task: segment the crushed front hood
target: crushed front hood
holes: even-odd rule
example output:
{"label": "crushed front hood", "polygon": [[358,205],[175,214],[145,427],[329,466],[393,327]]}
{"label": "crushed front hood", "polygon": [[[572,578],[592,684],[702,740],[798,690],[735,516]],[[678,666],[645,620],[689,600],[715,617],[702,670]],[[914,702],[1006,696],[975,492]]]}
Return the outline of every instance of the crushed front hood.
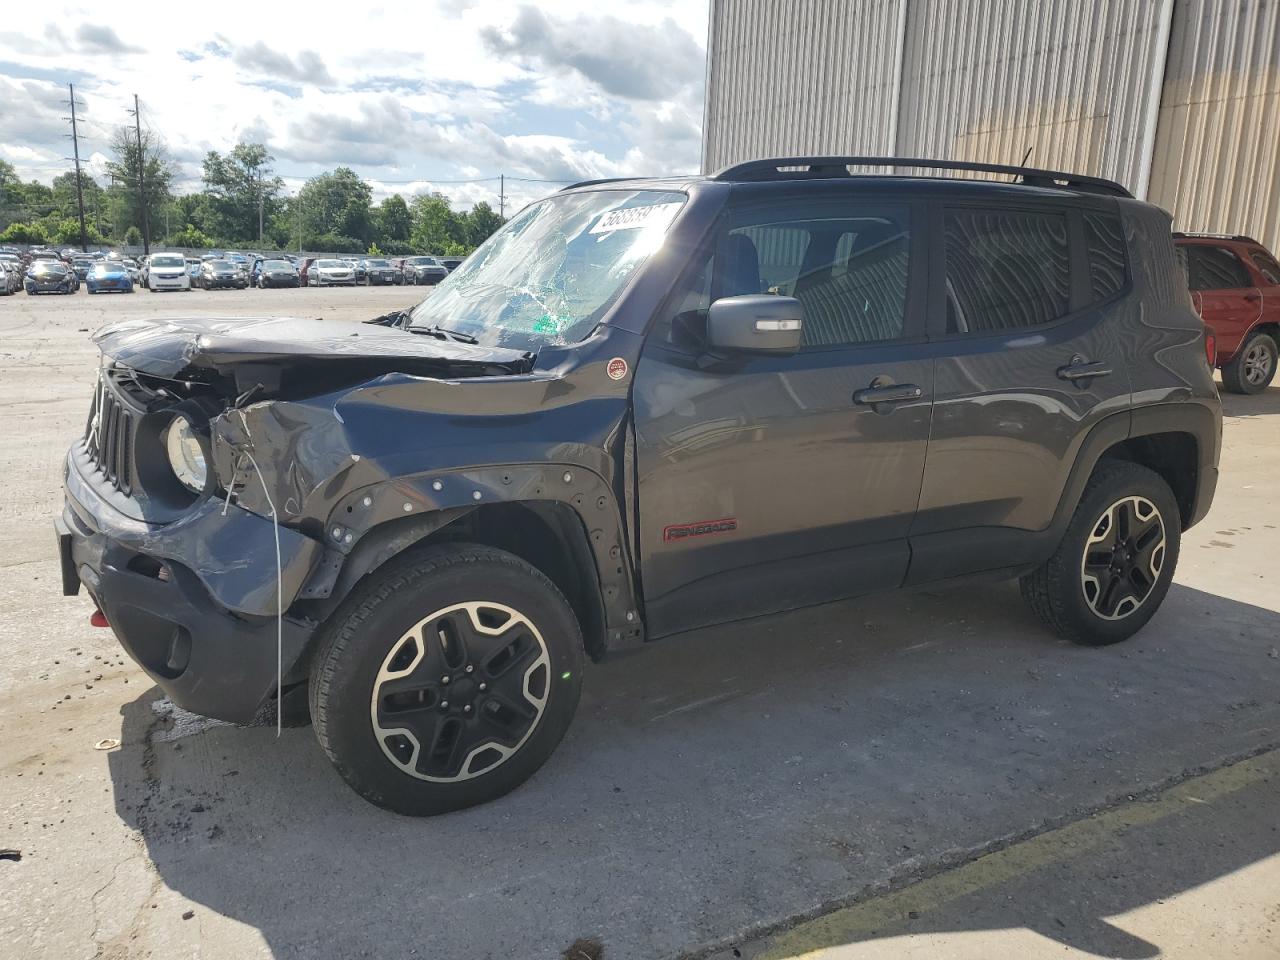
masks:
{"label": "crushed front hood", "polygon": [[478,346],[405,332],[399,329],[358,323],[295,318],[185,318],[152,320],[135,319],[109,325],[96,332],[93,338],[105,356],[129,368],[159,377],[172,378],[193,367],[235,377],[240,367],[252,367],[255,376],[265,369],[275,367],[283,371],[352,367],[372,374],[395,372],[439,376],[516,373],[527,371],[531,361],[529,354],[507,348]]}

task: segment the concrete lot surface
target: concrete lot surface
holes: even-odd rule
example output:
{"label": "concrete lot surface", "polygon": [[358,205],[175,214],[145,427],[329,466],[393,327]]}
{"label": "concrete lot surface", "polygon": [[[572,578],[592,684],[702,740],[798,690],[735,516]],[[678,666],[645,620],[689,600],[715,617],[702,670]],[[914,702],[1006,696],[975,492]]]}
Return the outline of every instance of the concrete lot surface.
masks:
{"label": "concrete lot surface", "polygon": [[491,805],[431,820],[404,819],[364,804],[327,765],[309,729],[238,728],[176,715],[105,630],[89,627],[90,601],[61,597],[50,517],[60,502],[60,458],[84,425],[96,355],[87,333],[112,317],[191,314],[324,316],[338,324],[414,303],[413,289],[355,289],[0,299],[0,847],[21,851],[21,860],[0,859],[0,956],[17,958],[556,957],[788,956],[818,950],[837,957],[1280,956],[1280,720],[1280,388],[1254,398],[1228,397],[1221,485],[1211,516],[1186,536],[1176,582],[1161,612],[1134,641],[1098,651],[1068,645],[1038,626],[1009,584],[888,596],[698,632],[589,668],[577,722],[546,768],[521,789]]}

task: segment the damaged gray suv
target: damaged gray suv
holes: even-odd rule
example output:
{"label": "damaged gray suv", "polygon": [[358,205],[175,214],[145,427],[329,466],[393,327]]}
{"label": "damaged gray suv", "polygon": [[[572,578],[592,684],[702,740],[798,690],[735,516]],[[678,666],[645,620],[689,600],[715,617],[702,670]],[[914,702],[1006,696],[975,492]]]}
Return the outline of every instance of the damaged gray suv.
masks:
{"label": "damaged gray suv", "polygon": [[[406,814],[433,814],[496,798],[534,774],[563,737],[578,703],[585,659],[699,627],[883,590],[970,577],[1019,578],[1030,608],[1057,633],[1089,646],[1125,640],[1153,616],[1171,585],[1182,532],[1206,515],[1216,485],[1222,421],[1203,331],[1176,263],[1168,215],[1106,180],[1024,168],[846,156],[745,162],[707,177],[585,182],[524,208],[415,308],[361,325],[305,320],[121,322],[97,333],[102,362],[86,431],[67,454],[65,507],[57,521],[65,593],[86,589],[128,652],[177,705],[214,717],[248,722],[271,700],[306,702],[321,746],[344,778],[369,801]],[[867,164],[923,170],[920,176],[854,174]],[[1014,177],[1013,183],[936,175],[956,170]]]}

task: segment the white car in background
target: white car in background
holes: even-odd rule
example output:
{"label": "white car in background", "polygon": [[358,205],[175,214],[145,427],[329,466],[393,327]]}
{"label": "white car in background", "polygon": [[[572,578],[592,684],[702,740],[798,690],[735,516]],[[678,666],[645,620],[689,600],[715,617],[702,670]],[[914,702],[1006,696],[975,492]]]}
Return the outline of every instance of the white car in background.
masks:
{"label": "white car in background", "polygon": [[355,286],[355,269],[345,260],[335,259],[319,259],[314,262],[308,271],[308,279],[309,285],[319,286],[346,285]]}
{"label": "white car in background", "polygon": [[155,253],[149,258],[145,284],[149,291],[154,292],[165,290],[191,290],[191,282],[185,258],[181,253]]}

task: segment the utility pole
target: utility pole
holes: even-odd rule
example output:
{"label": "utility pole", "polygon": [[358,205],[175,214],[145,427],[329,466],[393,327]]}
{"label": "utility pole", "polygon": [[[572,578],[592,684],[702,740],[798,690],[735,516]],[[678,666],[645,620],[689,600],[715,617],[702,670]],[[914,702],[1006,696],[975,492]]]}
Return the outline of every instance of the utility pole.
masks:
{"label": "utility pole", "polygon": [[263,189],[263,183],[261,170],[259,170],[258,179],[258,200],[259,228],[258,243],[261,247],[263,238],[263,208],[264,204]]}
{"label": "utility pole", "polygon": [[140,129],[140,110],[138,97],[135,93],[135,107],[133,113],[135,117],[135,129],[137,145],[139,166],[138,177],[144,247],[144,256],[149,255],[150,238],[149,233],[149,223],[145,187],[145,155],[143,151]]}
{"label": "utility pole", "polygon": [[500,173],[500,190],[499,194],[500,212],[500,218],[505,219],[505,175]]}
{"label": "utility pole", "polygon": [[82,252],[87,252],[87,236],[85,220],[80,160],[78,150],[78,131],[77,127],[75,93],[73,84],[69,84],[69,101],[71,117],[73,148],[75,167],[77,202],[80,232],[80,241]]}

